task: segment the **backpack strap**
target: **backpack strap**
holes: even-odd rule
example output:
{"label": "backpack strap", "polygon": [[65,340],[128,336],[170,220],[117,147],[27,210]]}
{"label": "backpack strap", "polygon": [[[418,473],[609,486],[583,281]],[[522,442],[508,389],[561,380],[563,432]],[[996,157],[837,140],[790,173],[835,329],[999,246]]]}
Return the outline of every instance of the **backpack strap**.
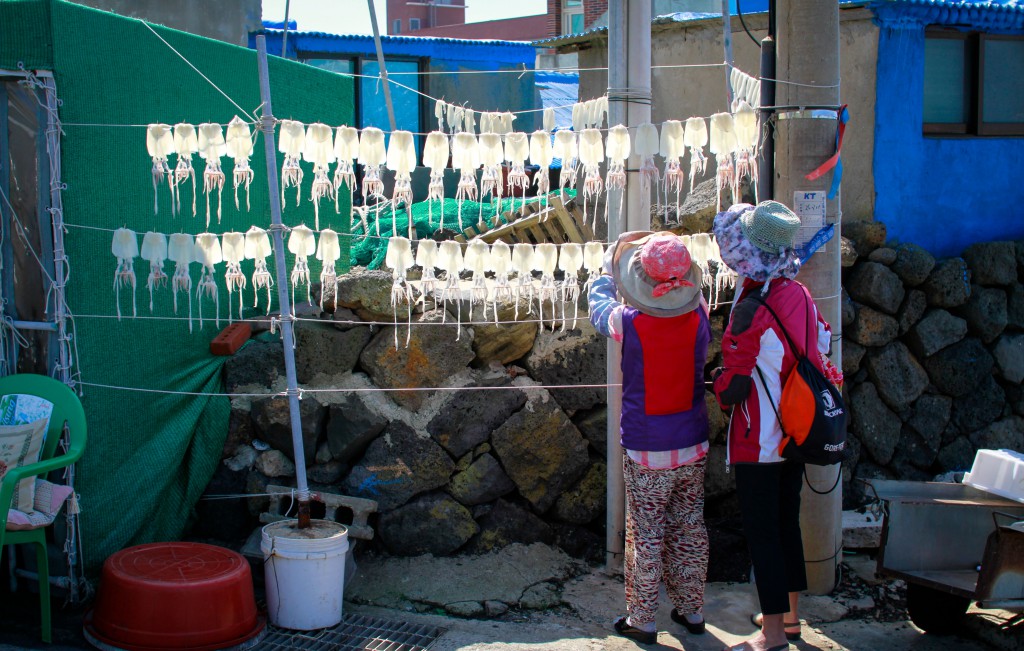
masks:
{"label": "backpack strap", "polygon": [[769,402],[776,417],[784,436],[787,436],[784,425],[781,420],[780,414],[771,396],[767,386],[765,378],[760,368],[755,364],[755,368],[765,390]]}
{"label": "backpack strap", "polygon": [[[782,331],[794,354],[798,358],[807,358],[806,350],[801,354],[789,334],[782,322],[770,305],[763,299],[755,295],[751,295],[750,299],[755,301],[767,309]],[[809,335],[806,342],[810,341]],[[805,304],[806,302],[806,294],[805,296]]]}

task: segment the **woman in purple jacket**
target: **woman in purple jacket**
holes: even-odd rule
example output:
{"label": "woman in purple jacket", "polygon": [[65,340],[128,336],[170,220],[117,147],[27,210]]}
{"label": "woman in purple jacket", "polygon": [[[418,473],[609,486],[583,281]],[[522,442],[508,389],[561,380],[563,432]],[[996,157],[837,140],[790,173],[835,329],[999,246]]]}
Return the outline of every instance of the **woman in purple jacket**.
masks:
{"label": "woman in purple jacket", "polygon": [[709,428],[704,396],[704,366],[711,337],[707,309],[700,292],[701,274],[681,238],[670,233],[629,232],[622,235],[605,257],[605,274],[595,282],[589,294],[590,320],[600,333],[622,343],[622,384],[621,439],[626,498],[625,592],[628,614],[615,621],[615,632],[646,645],[657,642],[655,616],[661,579],[673,604],[672,619],[694,634],[704,633],[703,602],[708,556],[708,538],[703,518],[705,470]]}

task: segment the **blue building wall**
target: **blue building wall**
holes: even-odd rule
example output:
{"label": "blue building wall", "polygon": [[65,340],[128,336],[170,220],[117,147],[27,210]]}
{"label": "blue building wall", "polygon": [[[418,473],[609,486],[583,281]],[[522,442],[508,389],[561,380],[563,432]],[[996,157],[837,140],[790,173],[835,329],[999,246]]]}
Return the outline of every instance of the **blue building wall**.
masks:
{"label": "blue building wall", "polygon": [[[940,256],[959,255],[966,246],[975,242],[1024,238],[1024,182],[1020,181],[1024,163],[1024,138],[988,137],[923,137],[923,101],[925,25],[948,21],[962,21],[970,16],[974,29],[1004,33],[1022,33],[1016,20],[1006,20],[1005,10],[986,18],[986,12],[971,8],[972,16],[948,12],[944,15],[929,13],[927,3],[913,1],[901,7],[899,3],[880,3],[874,7],[880,28],[878,48],[874,160],[875,218],[886,223],[890,238],[902,242],[913,242]],[[990,18],[1001,19],[995,26]]]}

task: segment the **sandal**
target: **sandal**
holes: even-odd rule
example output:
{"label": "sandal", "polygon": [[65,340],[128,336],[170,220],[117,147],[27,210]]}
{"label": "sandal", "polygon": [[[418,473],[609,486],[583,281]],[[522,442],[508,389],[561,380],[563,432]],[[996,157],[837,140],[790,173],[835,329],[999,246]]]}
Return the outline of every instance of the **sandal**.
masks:
{"label": "sandal", "polygon": [[657,643],[657,633],[645,631],[639,629],[629,624],[627,616],[622,616],[614,622],[613,626],[615,630],[619,635],[633,640],[641,644],[649,645]]}
{"label": "sandal", "polygon": [[696,635],[703,634],[706,629],[706,624],[704,619],[702,618],[700,622],[695,623],[691,623],[675,609],[672,609],[670,616],[673,621],[683,626],[691,634]]}
{"label": "sandal", "polygon": [[[799,621],[793,623],[784,621],[784,630],[787,640],[792,641],[799,641],[801,638],[801,622]],[[750,620],[753,625],[760,629],[763,625],[763,613],[756,613],[751,616]]]}

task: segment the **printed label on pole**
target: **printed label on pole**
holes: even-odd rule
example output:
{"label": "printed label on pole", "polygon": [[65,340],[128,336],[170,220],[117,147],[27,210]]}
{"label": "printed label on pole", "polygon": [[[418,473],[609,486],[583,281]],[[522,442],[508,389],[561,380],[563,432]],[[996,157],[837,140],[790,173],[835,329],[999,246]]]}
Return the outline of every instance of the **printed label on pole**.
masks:
{"label": "printed label on pole", "polygon": [[805,245],[826,223],[826,191],[801,191],[794,191],[792,211],[801,219],[801,226],[796,238],[797,248]]}

